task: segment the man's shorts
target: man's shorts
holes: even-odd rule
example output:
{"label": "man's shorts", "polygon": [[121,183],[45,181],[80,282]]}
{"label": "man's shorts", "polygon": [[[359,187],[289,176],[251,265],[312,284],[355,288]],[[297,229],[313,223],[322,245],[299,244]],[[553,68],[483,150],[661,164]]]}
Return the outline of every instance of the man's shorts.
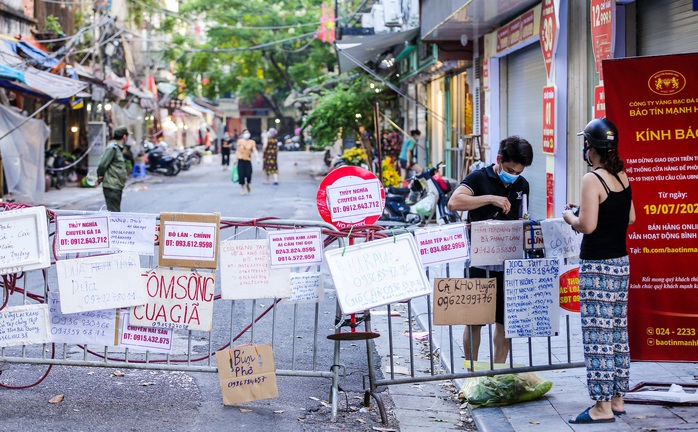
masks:
{"label": "man's shorts", "polygon": [[408,161],[405,159],[398,158],[399,166],[403,169],[407,169],[411,168],[414,164],[414,162],[408,164]]}
{"label": "man's shorts", "polygon": [[496,315],[495,322],[504,325],[505,300],[504,302],[504,272],[491,270],[489,272],[489,276],[487,276],[487,272],[485,269],[474,267],[470,267],[470,278],[496,278]]}

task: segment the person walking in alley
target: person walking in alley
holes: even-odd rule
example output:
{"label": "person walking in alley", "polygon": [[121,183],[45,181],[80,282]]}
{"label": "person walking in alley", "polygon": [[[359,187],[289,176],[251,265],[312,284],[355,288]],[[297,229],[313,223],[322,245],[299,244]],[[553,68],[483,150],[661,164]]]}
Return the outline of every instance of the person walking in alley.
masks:
{"label": "person walking in alley", "polygon": [[221,143],[221,159],[223,170],[226,170],[230,164],[230,160],[231,150],[233,146],[232,137],[230,137],[226,131],[223,136]]}
{"label": "person walking in alley", "polygon": [[402,179],[406,180],[410,170],[414,170],[418,174],[422,173],[422,169],[416,162],[416,147],[417,141],[421,135],[421,131],[417,130],[412,130],[408,139],[403,142],[398,158]]}
{"label": "person walking in alley", "polygon": [[580,268],[579,279],[582,338],[587,375],[587,385],[590,396],[596,403],[568,422],[575,424],[614,422],[616,417],[625,414],[623,397],[629,389],[630,361],[627,324],[629,261],[626,244],[628,226],[636,220],[630,184],[624,169],[624,163],[618,154],[618,131],[614,124],[605,118],[591,120],[580,134],[584,137],[583,155],[586,162],[593,170],[583,176],[581,188],[581,202],[579,206],[568,204],[562,218],[575,230],[583,234],[580,252]]}
{"label": "person walking in alley", "polygon": [[277,137],[278,133],[276,129],[270,128],[267,133],[267,138],[262,149],[263,169],[266,179],[264,184],[269,184],[270,180],[270,176],[273,176],[273,184],[278,186],[278,142]]}
{"label": "person walking in alley", "polygon": [[251,192],[252,165],[251,158],[253,152],[258,164],[260,161],[259,155],[256,146],[256,142],[250,138],[251,135],[248,129],[244,129],[240,137],[237,142],[237,146],[235,156],[239,179],[239,184],[242,186],[241,195],[245,195]]}
{"label": "person walking in alley", "polygon": [[103,192],[108,210],[111,212],[121,212],[121,206],[122,194],[127,176],[124,153],[125,144],[129,136],[128,130],[126,126],[119,126],[114,129],[112,139],[108,144],[98,166],[97,173],[97,184],[103,184]]}
{"label": "person walking in alley", "polygon": [[[528,141],[517,136],[511,136],[501,141],[496,159],[496,163],[472,172],[465,178],[449,200],[448,209],[455,211],[468,211],[468,222],[491,220],[517,220],[524,216],[523,211],[528,208],[529,183],[520,173],[533,162],[533,149]],[[503,265],[489,267],[489,276],[487,276],[487,269],[474,267],[470,268],[470,277],[475,278],[496,277],[496,309],[495,328],[493,336],[494,352],[494,363],[505,363],[509,350],[509,341],[505,338],[504,321],[505,304],[504,299],[504,280]],[[476,361],[480,345],[482,324],[466,326],[463,336],[463,344],[466,359]]]}

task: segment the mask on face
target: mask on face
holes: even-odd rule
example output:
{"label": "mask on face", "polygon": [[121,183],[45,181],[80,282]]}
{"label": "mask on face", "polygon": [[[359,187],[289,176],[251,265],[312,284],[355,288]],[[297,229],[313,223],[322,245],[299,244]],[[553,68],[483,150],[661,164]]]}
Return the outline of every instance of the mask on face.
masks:
{"label": "mask on face", "polygon": [[584,147],[582,151],[584,160],[587,164],[589,167],[593,166],[593,164],[590,160],[588,156],[588,154],[590,147]]}
{"label": "mask on face", "polygon": [[245,139],[249,139],[251,135],[249,134],[251,133],[245,133],[241,136]]}
{"label": "mask on face", "polygon": [[506,184],[512,184],[516,181],[519,176],[520,175],[513,175],[508,173],[502,169],[501,170],[499,174],[498,174],[501,181]]}

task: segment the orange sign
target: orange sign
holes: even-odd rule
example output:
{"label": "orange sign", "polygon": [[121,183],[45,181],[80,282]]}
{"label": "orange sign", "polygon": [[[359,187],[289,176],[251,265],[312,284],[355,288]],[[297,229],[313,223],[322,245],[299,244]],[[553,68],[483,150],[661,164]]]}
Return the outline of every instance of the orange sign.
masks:
{"label": "orange sign", "polygon": [[579,268],[575,267],[561,274],[559,278],[560,292],[560,307],[565,310],[571,312],[580,312],[579,289]]}

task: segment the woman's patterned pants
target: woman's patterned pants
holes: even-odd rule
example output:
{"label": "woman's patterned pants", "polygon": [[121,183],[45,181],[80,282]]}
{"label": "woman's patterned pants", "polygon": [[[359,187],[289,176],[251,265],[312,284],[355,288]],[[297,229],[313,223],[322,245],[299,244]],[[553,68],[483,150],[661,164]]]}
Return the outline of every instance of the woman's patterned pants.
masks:
{"label": "woman's patterned pants", "polygon": [[602,260],[582,260],[580,266],[580,299],[582,332],[585,360],[587,371],[587,384],[591,399],[597,401],[611,401],[612,397],[624,396],[628,390],[630,361],[627,326],[627,313],[629,270],[629,261],[627,256],[619,258]]}

